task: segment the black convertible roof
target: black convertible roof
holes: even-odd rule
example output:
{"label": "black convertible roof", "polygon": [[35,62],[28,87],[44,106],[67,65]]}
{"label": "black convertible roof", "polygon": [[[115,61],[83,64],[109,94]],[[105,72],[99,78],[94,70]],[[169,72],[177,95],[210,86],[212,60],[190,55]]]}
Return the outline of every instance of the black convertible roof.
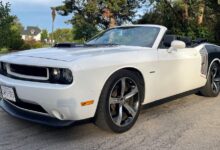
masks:
{"label": "black convertible roof", "polygon": [[179,40],[185,42],[187,47],[194,47],[200,44],[207,42],[207,40],[202,38],[198,38],[194,40],[191,39],[193,38],[184,36],[176,35],[168,34],[164,36],[163,41],[163,45],[166,47],[170,47],[172,42],[172,41],[177,40]]}

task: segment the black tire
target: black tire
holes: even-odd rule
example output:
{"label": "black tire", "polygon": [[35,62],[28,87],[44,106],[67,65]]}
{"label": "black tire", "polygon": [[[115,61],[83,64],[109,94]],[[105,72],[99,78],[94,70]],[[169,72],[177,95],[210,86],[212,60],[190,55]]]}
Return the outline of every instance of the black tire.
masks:
{"label": "black tire", "polygon": [[[107,81],[105,84],[100,97],[98,106],[95,118],[95,124],[99,127],[105,130],[112,131],[118,133],[120,133],[128,131],[135,123],[138,117],[140,112],[141,104],[144,98],[144,89],[142,81],[137,73],[127,70],[120,70],[112,75]],[[133,101],[136,99],[135,103],[136,103],[136,112],[135,110],[136,115],[132,115],[133,119],[132,122],[129,117],[126,119],[129,119],[130,123],[122,126],[121,124],[119,125],[113,121],[111,109],[114,106],[116,112],[117,104],[113,104],[111,105],[109,101],[112,96],[112,93],[116,93],[116,95],[121,95],[117,93],[119,92],[117,91],[122,91],[122,87],[123,83],[120,81],[125,78],[126,82],[130,81],[124,85],[135,83],[136,86],[138,90],[138,94],[137,93],[134,97],[131,97]],[[129,116],[129,111],[126,112],[126,108],[122,105],[124,104],[118,104],[119,112],[120,110],[120,106],[123,108],[121,109],[127,113],[121,113],[124,115]],[[115,87],[119,87],[119,82],[121,82],[121,89]],[[131,93],[133,89],[131,89],[130,93]],[[138,100],[137,98],[137,94],[138,95]],[[125,98],[124,101],[126,101]],[[120,117],[122,118],[121,120],[124,118]],[[124,92],[125,94],[125,89]]]}
{"label": "black tire", "polygon": [[210,70],[207,78],[207,82],[205,86],[201,89],[200,93],[204,96],[209,97],[217,97],[219,95],[220,89],[220,70],[219,66],[220,67],[218,63],[216,62],[215,62],[210,66]]}

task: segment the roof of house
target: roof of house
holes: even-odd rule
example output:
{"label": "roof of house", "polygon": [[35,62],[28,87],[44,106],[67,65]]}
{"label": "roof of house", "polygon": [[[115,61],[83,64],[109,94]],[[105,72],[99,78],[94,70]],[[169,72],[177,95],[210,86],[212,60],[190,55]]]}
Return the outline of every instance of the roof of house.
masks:
{"label": "roof of house", "polygon": [[23,29],[22,34],[23,35],[35,36],[39,34],[40,32],[41,34],[41,29],[39,27],[29,26],[25,29]]}

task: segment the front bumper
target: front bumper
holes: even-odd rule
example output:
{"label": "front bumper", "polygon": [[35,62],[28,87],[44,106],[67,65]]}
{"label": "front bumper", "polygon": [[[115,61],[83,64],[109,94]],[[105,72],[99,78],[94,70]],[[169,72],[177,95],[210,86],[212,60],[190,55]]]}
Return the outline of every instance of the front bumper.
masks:
{"label": "front bumper", "polygon": [[[19,101],[40,106],[45,110],[47,115],[54,118],[61,120],[72,120],[76,121],[88,119],[94,117],[98,101],[95,101],[95,103],[86,107],[81,107],[81,102],[88,100],[97,100],[98,94],[93,94],[97,92],[91,90],[93,84],[88,84],[88,82],[85,84],[79,83],[74,83],[70,85],[60,85],[56,84],[42,83],[27,81],[18,80],[7,77],[0,75],[0,85],[6,86],[14,88],[16,96]],[[32,110],[31,108],[27,110]]]}
{"label": "front bumper", "polygon": [[39,113],[23,109],[24,108],[20,108],[8,101],[4,100],[0,100],[0,107],[9,114],[17,118],[33,122],[50,126],[57,127],[62,127],[69,126],[75,122],[73,121],[62,121],[55,118],[51,117],[48,115],[41,113]]}

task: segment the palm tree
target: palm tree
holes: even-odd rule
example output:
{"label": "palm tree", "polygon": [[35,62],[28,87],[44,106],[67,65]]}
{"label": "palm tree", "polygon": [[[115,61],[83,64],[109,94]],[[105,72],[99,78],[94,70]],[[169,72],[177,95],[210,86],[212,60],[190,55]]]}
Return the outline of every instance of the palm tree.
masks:
{"label": "palm tree", "polygon": [[53,40],[54,42],[54,35],[53,37],[54,31],[54,24],[56,16],[56,9],[53,7],[51,7],[52,13],[51,12],[52,18],[52,28],[51,41],[52,47],[54,43]]}

